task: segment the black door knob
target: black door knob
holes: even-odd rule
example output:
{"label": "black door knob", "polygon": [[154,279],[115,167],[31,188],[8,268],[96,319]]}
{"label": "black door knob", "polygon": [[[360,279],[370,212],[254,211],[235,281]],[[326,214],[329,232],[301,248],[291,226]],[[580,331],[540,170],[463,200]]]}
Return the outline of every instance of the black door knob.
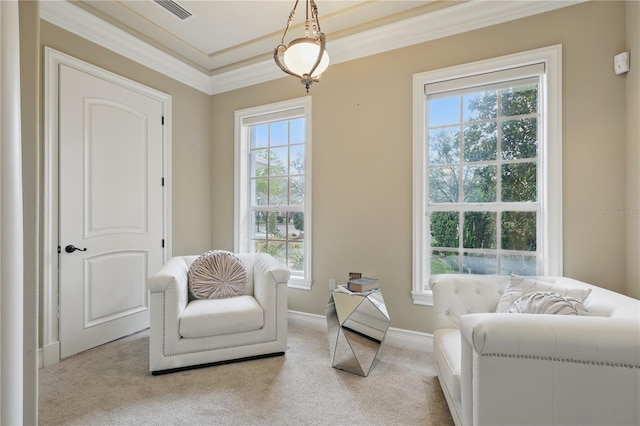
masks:
{"label": "black door knob", "polygon": [[87,251],[87,248],[82,249],[78,248],[73,245],[68,245],[65,247],[65,251],[68,253],[72,253],[76,251]]}

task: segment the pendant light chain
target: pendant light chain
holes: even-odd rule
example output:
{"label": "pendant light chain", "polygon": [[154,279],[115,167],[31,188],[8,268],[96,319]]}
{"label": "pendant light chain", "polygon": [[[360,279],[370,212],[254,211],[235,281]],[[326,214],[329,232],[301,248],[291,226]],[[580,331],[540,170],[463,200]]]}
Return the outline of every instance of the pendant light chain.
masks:
{"label": "pendant light chain", "polygon": [[319,23],[317,6],[314,0],[311,0],[312,14],[312,19],[315,30],[316,36],[321,33],[320,23]]}
{"label": "pendant light chain", "polygon": [[294,6],[289,15],[285,30],[284,31],[281,41],[280,45],[284,45],[285,38],[289,28],[294,18],[296,10],[299,0],[296,0]]}

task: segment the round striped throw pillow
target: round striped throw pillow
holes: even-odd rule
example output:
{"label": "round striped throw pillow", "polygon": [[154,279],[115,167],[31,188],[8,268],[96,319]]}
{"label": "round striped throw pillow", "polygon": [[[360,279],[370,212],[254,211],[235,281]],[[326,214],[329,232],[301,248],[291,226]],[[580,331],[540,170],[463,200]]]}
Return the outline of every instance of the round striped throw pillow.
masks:
{"label": "round striped throw pillow", "polygon": [[526,294],[517,299],[511,306],[508,312],[513,313],[548,314],[573,315],[588,316],[589,312],[583,303],[571,297],[564,296],[554,292],[542,291]]}
{"label": "round striped throw pillow", "polygon": [[241,260],[231,252],[220,250],[213,250],[205,253],[198,257],[191,265],[188,272],[188,286],[194,298],[199,299],[214,299],[227,298],[237,296],[244,294],[247,283],[247,271]]}

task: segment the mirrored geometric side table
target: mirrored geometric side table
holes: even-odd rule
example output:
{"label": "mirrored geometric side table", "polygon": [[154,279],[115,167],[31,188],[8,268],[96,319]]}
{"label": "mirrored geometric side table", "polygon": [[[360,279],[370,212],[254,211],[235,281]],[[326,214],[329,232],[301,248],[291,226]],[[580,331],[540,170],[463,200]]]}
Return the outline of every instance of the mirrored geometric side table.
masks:
{"label": "mirrored geometric side table", "polygon": [[380,289],[362,293],[354,293],[341,286],[332,291],[326,309],[326,315],[330,353],[332,367],[365,377],[371,372],[378,360],[378,355],[383,343],[391,321]]}

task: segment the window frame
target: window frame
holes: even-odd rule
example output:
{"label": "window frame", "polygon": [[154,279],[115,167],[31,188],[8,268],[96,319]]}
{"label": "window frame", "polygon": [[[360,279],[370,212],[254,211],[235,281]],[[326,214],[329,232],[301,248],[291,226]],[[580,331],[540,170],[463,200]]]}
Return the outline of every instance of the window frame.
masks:
{"label": "window frame", "polygon": [[312,132],[311,118],[312,114],[311,103],[311,95],[300,98],[238,110],[234,114],[234,250],[239,253],[251,253],[251,231],[250,184],[251,180],[250,176],[251,164],[250,133],[249,129],[251,125],[303,116],[305,120],[304,166],[304,205],[303,209],[305,225],[304,238],[304,271],[303,276],[292,274],[287,287],[310,290],[312,285],[312,211],[311,152],[312,148],[311,139]]}
{"label": "window frame", "polygon": [[562,113],[562,99],[561,70],[562,45],[556,45],[467,64],[414,74],[413,79],[413,247],[412,296],[414,304],[433,306],[433,295],[428,285],[430,273],[427,258],[429,251],[429,243],[425,237],[425,232],[429,229],[427,211],[428,194],[427,179],[429,168],[427,162],[427,96],[425,92],[425,85],[448,82],[469,77],[480,77],[488,73],[507,72],[511,69],[536,64],[543,64],[545,70],[540,79],[539,94],[541,111],[541,142],[539,146],[539,173],[542,232],[539,236],[543,258],[542,269],[543,275],[562,275]]}

